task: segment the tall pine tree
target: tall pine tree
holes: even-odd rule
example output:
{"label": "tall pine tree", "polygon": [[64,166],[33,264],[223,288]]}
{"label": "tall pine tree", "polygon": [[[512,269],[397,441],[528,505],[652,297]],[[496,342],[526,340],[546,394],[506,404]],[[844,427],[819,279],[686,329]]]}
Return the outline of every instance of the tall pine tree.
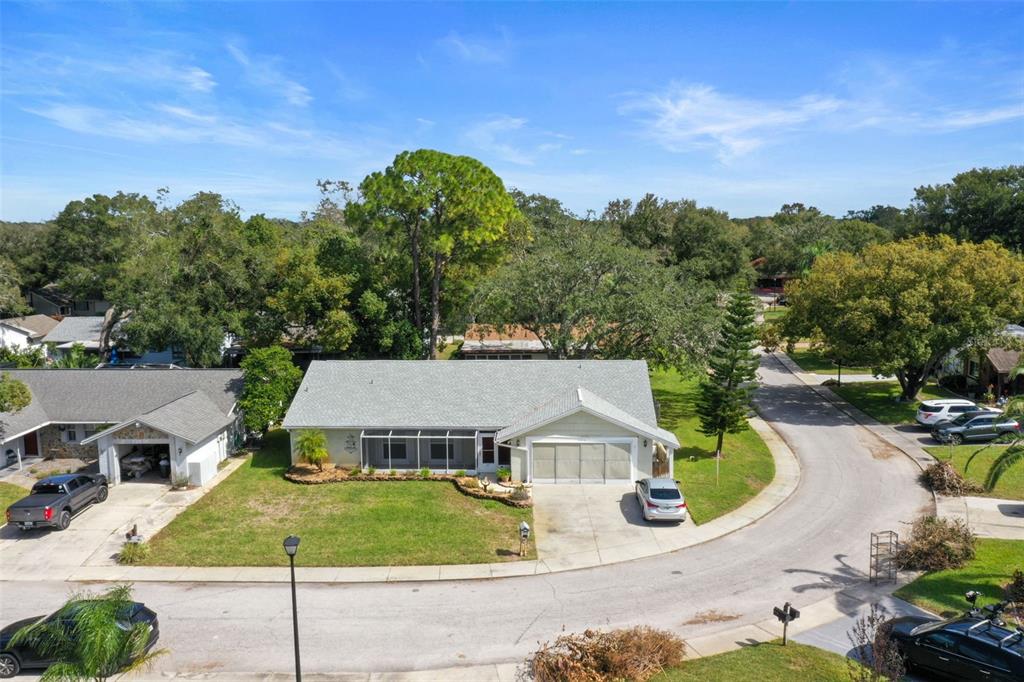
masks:
{"label": "tall pine tree", "polygon": [[718,464],[722,454],[722,446],[725,433],[735,433],[748,429],[747,418],[753,388],[748,384],[755,379],[760,358],[753,351],[758,342],[754,303],[748,292],[738,291],[731,295],[727,308],[721,335],[710,358],[708,375],[701,383],[696,409],[700,422],[700,431],[707,436],[717,437],[716,452],[716,485]]}

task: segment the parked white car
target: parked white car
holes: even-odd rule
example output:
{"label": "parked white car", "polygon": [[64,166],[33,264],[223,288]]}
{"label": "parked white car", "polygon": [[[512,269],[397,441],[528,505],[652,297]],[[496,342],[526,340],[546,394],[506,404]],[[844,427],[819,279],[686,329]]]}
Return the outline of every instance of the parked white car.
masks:
{"label": "parked white car", "polygon": [[931,428],[940,423],[952,421],[964,413],[991,410],[966,399],[937,399],[923,401],[916,414],[916,420],[919,425]]}
{"label": "parked white car", "polygon": [[662,478],[646,478],[636,482],[636,496],[644,519],[648,521],[659,520],[677,521],[681,522],[686,520],[688,511],[684,496],[680,490],[676,481]]}

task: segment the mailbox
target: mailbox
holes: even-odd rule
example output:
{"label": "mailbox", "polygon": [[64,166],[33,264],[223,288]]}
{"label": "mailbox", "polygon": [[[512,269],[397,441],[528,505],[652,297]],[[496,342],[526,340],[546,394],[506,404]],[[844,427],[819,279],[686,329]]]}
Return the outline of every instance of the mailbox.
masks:
{"label": "mailbox", "polygon": [[530,536],[530,527],[528,523],[522,520],[519,525],[519,529],[520,539],[524,542],[528,541]]}
{"label": "mailbox", "polygon": [[788,623],[799,618],[800,613],[797,609],[793,608],[788,601],[781,608],[777,607],[773,608],[773,613],[776,617],[783,625],[783,645],[785,646],[787,642]]}

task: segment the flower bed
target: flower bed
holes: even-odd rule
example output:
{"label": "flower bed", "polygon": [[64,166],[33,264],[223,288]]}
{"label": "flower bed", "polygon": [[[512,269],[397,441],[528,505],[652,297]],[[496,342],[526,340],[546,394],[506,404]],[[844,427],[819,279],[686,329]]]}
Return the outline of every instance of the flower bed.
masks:
{"label": "flower bed", "polygon": [[471,476],[458,476],[451,474],[432,474],[426,477],[418,471],[392,474],[388,472],[379,472],[371,474],[359,471],[327,466],[321,471],[313,467],[299,464],[291,467],[284,475],[285,479],[291,482],[306,485],[349,482],[400,482],[414,480],[445,481],[451,482],[460,493],[477,499],[494,500],[511,507],[520,508],[532,507],[532,498],[522,499],[513,499],[512,494],[487,491],[480,487],[479,479]]}

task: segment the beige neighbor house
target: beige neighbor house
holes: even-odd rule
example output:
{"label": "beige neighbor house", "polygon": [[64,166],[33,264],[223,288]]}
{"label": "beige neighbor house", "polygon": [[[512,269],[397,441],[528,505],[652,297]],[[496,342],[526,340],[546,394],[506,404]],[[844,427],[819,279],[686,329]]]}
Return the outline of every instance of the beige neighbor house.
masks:
{"label": "beige neighbor house", "polygon": [[[670,453],[680,445],[673,434],[657,426],[656,411],[645,361],[510,360],[502,362],[413,361],[313,361],[282,423],[292,436],[293,462],[296,436],[303,430],[318,429],[326,433],[331,461],[340,466],[402,470],[426,468],[440,472],[465,471],[484,475],[508,467],[514,480],[571,484],[626,482],[655,474],[657,451]],[[670,455],[657,463],[662,475],[672,475]]]}
{"label": "beige neighbor house", "polygon": [[216,475],[219,463],[240,445],[243,432],[237,402],[242,386],[242,370],[230,369],[46,369],[4,370],[8,375],[27,384],[33,398],[28,406],[16,413],[0,413],[0,465],[22,466],[24,460],[40,458],[75,458],[98,461],[99,470],[113,484],[122,483],[121,458],[138,452],[169,461],[167,482],[187,479],[191,485],[204,485]]}

